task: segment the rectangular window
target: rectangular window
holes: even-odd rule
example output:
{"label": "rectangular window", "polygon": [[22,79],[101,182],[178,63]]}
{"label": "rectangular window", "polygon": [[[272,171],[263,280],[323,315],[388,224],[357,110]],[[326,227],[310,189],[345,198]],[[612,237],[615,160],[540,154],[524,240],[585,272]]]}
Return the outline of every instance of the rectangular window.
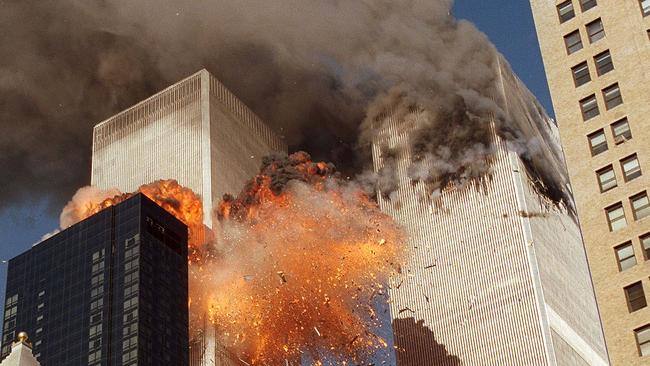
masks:
{"label": "rectangular window", "polygon": [[609,110],[623,103],[623,100],[618,83],[616,83],[602,90],[602,91],[606,106],[606,109]]}
{"label": "rectangular window", "polygon": [[608,220],[610,231],[617,231],[627,226],[624,210],[621,202],[607,208],[606,209],[606,215]]}
{"label": "rectangular window", "polygon": [[585,98],[580,101],[580,105],[583,118],[584,122],[599,115],[599,110],[595,94],[590,96]]}
{"label": "rectangular window", "polygon": [[638,282],[624,288],[625,293],[628,305],[629,311],[632,312],[639,310],[647,306],[647,304],[642,284],[641,282]]}
{"label": "rectangular window", "polygon": [[608,50],[594,56],[594,60],[596,67],[598,76],[601,76],[613,70],[614,70],[613,60],[612,59],[611,54],[609,50]]}
{"label": "rectangular window", "polygon": [[601,129],[589,135],[588,134],[588,139],[592,156],[595,156],[608,150],[608,147],[604,131],[605,130]]}
{"label": "rectangular window", "polygon": [[560,23],[563,23],[575,17],[575,13],[572,1],[568,0],[558,5],[557,6],[558,15],[560,20]]}
{"label": "rectangular window", "polygon": [[579,30],[577,30],[564,36],[565,44],[567,51],[568,54],[572,54],[582,49],[584,47],[583,46],[580,35]]}
{"label": "rectangular window", "polygon": [[637,264],[637,262],[634,253],[633,246],[631,242],[627,242],[615,248],[616,255],[619,268],[619,271],[624,271],[632,267]]}
{"label": "rectangular window", "polygon": [[594,43],[601,39],[605,37],[605,33],[602,21],[600,18],[599,18],[594,21],[586,25],[586,27],[590,43]]}
{"label": "rectangular window", "polygon": [[650,356],[650,324],[649,324],[641,328],[635,330],[636,337],[640,355],[643,356]]}
{"label": "rectangular window", "polygon": [[645,260],[650,260],[650,233],[647,233],[639,237],[644,253]]}
{"label": "rectangular window", "polygon": [[619,144],[632,139],[632,135],[627,118],[624,118],[616,122],[611,125],[612,131],[614,138],[615,144]]}
{"label": "rectangular window", "polygon": [[644,17],[650,15],[650,0],[639,0],[642,12],[642,13]]}
{"label": "rectangular window", "polygon": [[601,192],[605,192],[617,187],[617,183],[615,173],[612,165],[610,165],[596,172],[597,174],[599,184]]}
{"label": "rectangular window", "polygon": [[630,200],[632,207],[635,220],[639,220],[644,218],[650,216],[650,201],[648,197],[647,192],[643,192],[630,198]]}
{"label": "rectangular window", "polygon": [[583,12],[586,12],[588,10],[597,6],[597,0],[580,0],[581,8]]}
{"label": "rectangular window", "polygon": [[625,158],[620,161],[624,176],[626,182],[630,181],[641,176],[642,173],[638,159],[636,154],[631,155]]}
{"label": "rectangular window", "polygon": [[587,62],[582,62],[572,68],[572,73],[575,86],[578,87],[587,83],[591,80],[590,74]]}

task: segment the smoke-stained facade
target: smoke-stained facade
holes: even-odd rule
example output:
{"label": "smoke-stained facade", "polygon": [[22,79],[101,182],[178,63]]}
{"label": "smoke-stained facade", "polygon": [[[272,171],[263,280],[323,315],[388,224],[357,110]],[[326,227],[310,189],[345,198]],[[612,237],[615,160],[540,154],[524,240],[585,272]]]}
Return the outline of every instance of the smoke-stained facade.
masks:
{"label": "smoke-stained facade", "polygon": [[425,112],[415,110],[399,119],[388,113],[381,122],[381,130],[373,142],[374,169],[381,172],[385,160],[394,166],[398,188],[388,197],[380,195],[379,202],[382,209],[404,226],[410,238],[408,261],[390,284],[391,312],[393,319],[398,365],[510,364],[515,365],[607,365],[608,361],[597,307],[579,229],[570,202],[565,204],[549,199],[548,186],[563,187],[567,181],[555,125],[538,106],[533,97],[505,63],[501,62],[500,92],[493,97],[501,104],[509,119],[516,121],[527,142],[534,141],[537,158],[532,160],[498,134],[494,122],[492,137],[495,151],[488,162],[490,173],[480,180],[473,180],[461,188],[449,187],[433,197],[425,182],[415,182],[408,176],[413,157],[409,150],[410,129]]}
{"label": "smoke-stained facade", "polygon": [[39,243],[29,250],[9,261],[6,292],[5,317],[2,345],[3,356],[9,352],[18,331],[26,331],[31,337],[34,355],[43,366],[73,365],[106,366],[129,365],[188,365],[188,351],[187,226],[140,193],[122,203],[108,208]]}
{"label": "smoke-stained facade", "polygon": [[116,188],[123,192],[135,191],[139,186],[160,179],[175,179],[182,185],[191,189],[202,197],[206,224],[211,227],[211,209],[224,193],[238,191],[243,183],[258,170],[263,156],[273,152],[286,152],[286,146],[266,125],[206,70],[201,71],[95,126],[93,133],[93,146],[91,184],[103,189]]}

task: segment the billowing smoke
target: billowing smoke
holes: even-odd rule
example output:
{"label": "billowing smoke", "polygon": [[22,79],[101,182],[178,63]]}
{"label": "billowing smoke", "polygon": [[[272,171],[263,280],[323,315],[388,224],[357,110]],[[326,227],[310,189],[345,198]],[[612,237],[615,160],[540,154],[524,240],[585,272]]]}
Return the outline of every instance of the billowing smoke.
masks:
{"label": "billowing smoke", "polygon": [[[0,198],[4,207],[26,197],[40,198],[46,191],[57,205],[88,180],[91,127],[103,119],[205,66],[279,133],[284,136],[291,149],[305,149],[317,158],[334,162],[345,175],[355,175],[368,161],[368,143],[374,139],[387,112],[400,116],[421,108],[428,117],[418,122],[409,148],[414,165],[410,171],[412,178],[440,186],[450,182],[469,180],[490,172],[484,161],[492,150],[487,116],[496,116],[498,132],[507,132],[526,155],[528,142],[514,129],[508,127],[509,118],[497,96],[497,53],[486,37],[468,22],[456,20],[450,13],[452,0],[354,1],[323,0],[177,1],[165,0],[115,1],[60,0],[55,2],[6,0],[0,6],[0,126],[0,169],[4,176]],[[389,191],[395,183],[389,170],[377,175],[366,175],[367,180]]]}

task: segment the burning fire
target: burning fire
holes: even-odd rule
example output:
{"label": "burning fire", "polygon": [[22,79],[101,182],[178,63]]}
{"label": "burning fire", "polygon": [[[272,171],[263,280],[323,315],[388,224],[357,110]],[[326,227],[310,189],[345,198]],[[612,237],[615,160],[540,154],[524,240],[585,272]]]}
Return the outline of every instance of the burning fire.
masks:
{"label": "burning fire", "polygon": [[[323,360],[358,361],[386,345],[386,341],[373,333],[383,324],[375,312],[375,305],[386,298],[385,284],[401,258],[405,239],[399,227],[356,185],[342,180],[332,164],[312,162],[308,154],[301,152],[287,156],[266,158],[260,173],[249,182],[237,198],[226,194],[215,212],[216,224],[214,235],[203,226],[203,213],[199,197],[173,180],[163,180],[141,186],[139,190],[189,226],[190,242],[190,316],[196,320],[205,314],[216,325],[222,343],[230,347],[240,357],[255,365],[281,365],[286,360],[298,360],[304,352],[321,365]],[[79,190],[61,213],[61,228],[66,227],[132,196],[114,191],[99,191],[91,186]]]}
{"label": "burning fire", "polygon": [[384,298],[387,279],[400,259],[404,238],[398,226],[375,205],[358,187],[339,178],[331,164],[313,163],[307,153],[297,153],[285,158],[266,159],[259,175],[252,179],[238,197],[225,196],[216,213],[219,220],[216,245],[219,255],[211,260],[203,286],[210,318],[217,325],[224,342],[253,364],[280,364],[286,359],[295,360],[304,352],[317,360],[328,358],[357,361],[380,348],[386,347],[386,342],[371,332],[382,324],[374,310],[376,301]]}
{"label": "burning fire", "polygon": [[176,180],[160,180],[149,184],[143,185],[134,193],[121,193],[116,190],[101,191],[94,187],[87,187],[81,188],[63,210],[60,219],[60,227],[64,229],[104,209],[117,204],[131,197],[137,193],[142,193],[172,214],[188,226],[189,246],[192,260],[200,260],[199,251],[208,234],[203,224],[203,212],[201,198],[188,188],[181,186]]}

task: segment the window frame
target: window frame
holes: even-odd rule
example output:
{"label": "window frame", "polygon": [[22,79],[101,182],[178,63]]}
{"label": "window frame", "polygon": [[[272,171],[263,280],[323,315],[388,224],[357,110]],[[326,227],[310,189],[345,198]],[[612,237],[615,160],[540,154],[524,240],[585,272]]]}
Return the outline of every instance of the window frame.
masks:
{"label": "window frame", "polygon": [[650,16],[650,0],[639,0],[639,4],[641,9],[641,13],[643,17]]}
{"label": "window frame", "polygon": [[[609,191],[615,188],[617,188],[617,179],[616,174],[614,168],[612,164],[609,165],[604,167],[596,171],[597,179],[600,189],[601,193],[604,193]],[[606,188],[603,186],[603,182],[601,178],[601,176],[605,173],[609,173],[607,172],[611,172],[613,176],[613,186]]]}
{"label": "window frame", "polygon": [[[627,220],[624,208],[622,202],[618,202],[605,208],[606,217],[610,231],[611,232],[619,231],[627,227]],[[616,221],[612,221],[610,214],[610,212],[616,211],[620,209],[622,216],[617,217]],[[619,227],[615,229],[613,223],[623,220],[624,225]]]}
{"label": "window frame", "polygon": [[[571,68],[572,75],[574,82],[575,87],[577,88],[588,83],[592,81],[589,66],[586,60],[576,65]],[[586,74],[580,75],[582,76],[577,76],[578,74],[586,70]]]}
{"label": "window frame", "polygon": [[[598,5],[597,0],[580,0],[580,6],[581,10],[583,13],[597,6]],[[584,5],[587,4],[589,5]]]}
{"label": "window frame", "polygon": [[[562,24],[576,17],[575,7],[572,0],[568,0],[556,5],[556,8],[560,24]],[[563,16],[561,10],[567,5],[571,5],[571,10],[566,14],[572,14],[567,18],[563,18]]]}
{"label": "window frame", "polygon": [[[608,49],[594,56],[593,58],[596,69],[597,74],[599,77],[613,71],[615,67],[611,53],[612,52]],[[608,55],[609,62],[604,64],[603,65],[602,60],[607,58]],[[611,68],[608,68],[607,64],[611,66]]]}
{"label": "window frame", "polygon": [[[602,90],[603,99],[605,103],[606,109],[608,111],[613,109],[624,103],[621,90],[619,83],[614,83],[603,89]],[[613,97],[608,94],[613,92],[615,91],[618,93]],[[612,104],[612,102],[616,102],[616,104]]]}
{"label": "window frame", "polygon": [[[595,118],[600,115],[600,112],[596,94],[592,94],[584,98],[579,101],[582,117],[585,122]],[[585,107],[586,104],[592,102],[595,107],[587,109]],[[592,111],[595,111],[595,114],[591,114]]]}
{"label": "window frame", "polygon": [[[629,198],[632,209],[633,215],[634,220],[637,221],[645,218],[650,216],[650,197],[647,192],[648,191],[643,191]],[[647,203],[639,209],[635,208],[634,201],[645,198]],[[643,216],[640,216],[637,214],[640,210],[643,214]]]}
{"label": "window frame", "polygon": [[[624,117],[614,122],[610,125],[612,134],[615,144],[617,145],[633,139],[633,137],[629,123],[628,117]],[[627,130],[622,133],[617,133],[616,129],[623,125],[627,126]]]}
{"label": "window frame", "polygon": [[643,249],[644,259],[646,261],[650,260],[650,232],[645,233],[639,236],[639,240],[642,248]]}
{"label": "window frame", "polygon": [[[646,345],[646,344],[650,346],[650,324],[647,324],[634,330],[635,334],[635,337],[639,354],[642,357],[646,356],[650,356],[650,352],[647,354],[643,354],[643,350],[642,345]],[[639,333],[641,333],[642,332],[647,332],[647,336],[648,338],[645,342],[641,343],[640,342],[639,337]]]}
{"label": "window frame", "polygon": [[[600,129],[595,131],[587,135],[588,143],[589,147],[592,157],[595,156],[599,155],[609,150],[609,145],[608,147],[607,139],[603,128]],[[602,133],[603,139],[603,143],[599,144],[595,146],[592,143],[592,139],[597,135],[601,135]],[[604,149],[600,150],[597,148],[604,145]]]}
{"label": "window frame", "polygon": [[[567,54],[570,55],[579,51],[583,49],[584,48],[584,44],[582,40],[580,31],[581,30],[577,29],[576,30],[569,33],[564,36],[564,41]],[[577,35],[577,42],[574,43],[570,45],[567,41],[569,40],[571,36],[575,36],[573,35]],[[575,47],[579,45],[579,46],[580,47],[576,48]]]}
{"label": "window frame", "polygon": [[[606,34],[602,20],[602,18],[598,18],[586,24],[585,26],[590,44],[593,44],[605,38]],[[596,24],[600,24],[600,29],[592,34],[591,31]]]}
{"label": "window frame", "polygon": [[[640,162],[636,153],[634,153],[624,158],[619,160],[623,174],[625,182],[629,182],[643,175],[643,172],[641,168]],[[638,171],[636,171],[630,175],[628,173],[625,169],[625,164],[632,161],[636,160],[638,168]]]}
{"label": "window frame", "polygon": [[[647,307],[648,305],[642,281],[638,281],[629,285],[628,285],[623,288],[624,290],[626,301],[628,307],[628,311],[631,313],[635,312]],[[640,286],[642,296],[637,298],[631,299],[629,291],[632,287],[637,287],[635,286]],[[632,301],[640,299],[644,300],[643,301],[643,306],[633,309]]]}
{"label": "window frame", "polygon": [[[634,247],[631,241],[629,241],[619,245],[614,248],[616,258],[619,272],[625,271],[633,267],[638,264],[634,250]],[[626,257],[621,259],[620,252],[621,251],[628,248],[632,249],[631,250],[631,256]],[[622,263],[630,259],[634,259],[634,263],[629,266],[624,269]]]}

